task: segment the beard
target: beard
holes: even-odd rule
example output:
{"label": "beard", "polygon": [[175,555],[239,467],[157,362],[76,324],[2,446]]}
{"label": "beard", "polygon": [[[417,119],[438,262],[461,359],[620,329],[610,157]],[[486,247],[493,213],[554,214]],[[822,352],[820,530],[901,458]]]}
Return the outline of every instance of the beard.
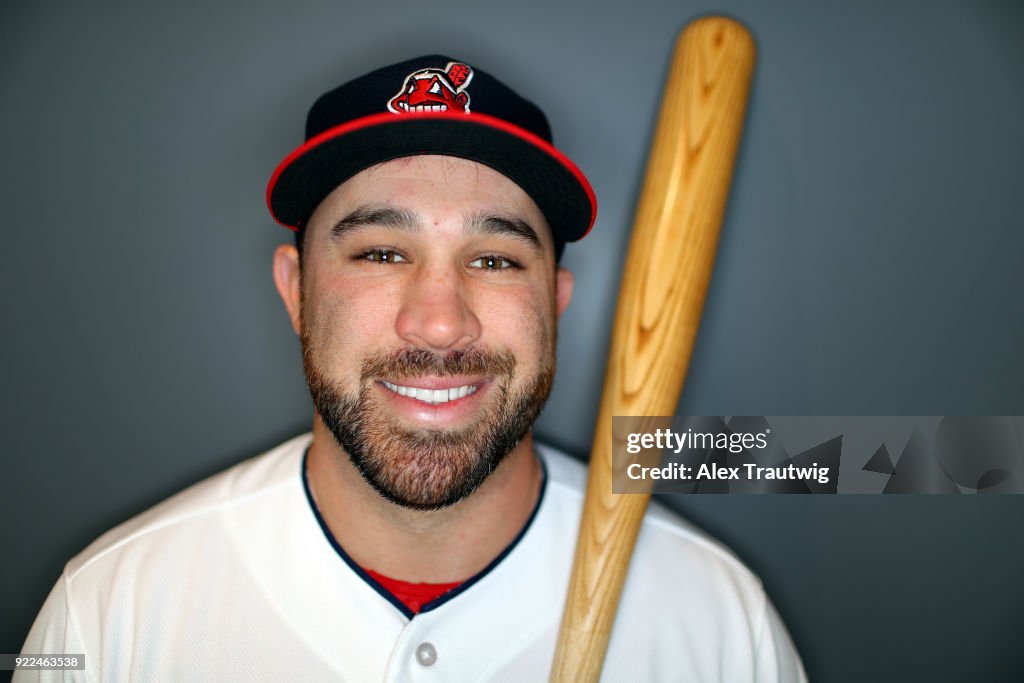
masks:
{"label": "beard", "polygon": [[[439,354],[423,349],[406,349],[369,355],[362,364],[359,391],[349,393],[328,377],[305,330],[302,334],[304,368],[313,403],[320,417],[366,482],[388,501],[414,510],[436,510],[455,504],[476,490],[525,436],[541,412],[551,390],[555,370],[553,342],[543,344],[547,352],[536,375],[515,383],[517,363],[510,351],[487,352],[476,347]],[[381,378],[396,383],[415,384],[415,378],[423,375],[446,376],[462,375],[491,376],[488,400],[472,423],[453,429],[411,428],[390,417],[373,390]]]}

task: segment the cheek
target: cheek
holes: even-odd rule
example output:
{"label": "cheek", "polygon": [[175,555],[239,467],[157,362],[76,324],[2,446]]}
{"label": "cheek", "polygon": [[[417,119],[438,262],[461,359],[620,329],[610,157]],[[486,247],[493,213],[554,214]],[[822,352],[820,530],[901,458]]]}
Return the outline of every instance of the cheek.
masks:
{"label": "cheek", "polygon": [[480,307],[486,343],[510,349],[521,363],[532,363],[534,359],[551,352],[553,347],[555,316],[553,299],[550,291],[531,288],[525,288],[512,292],[503,292],[490,299]]}
{"label": "cheek", "polygon": [[363,360],[371,352],[394,347],[393,323],[397,310],[396,297],[389,287],[368,287],[363,283],[337,278],[333,280],[322,280],[304,292],[303,305],[303,325],[323,367],[332,373],[341,374],[360,371]]}

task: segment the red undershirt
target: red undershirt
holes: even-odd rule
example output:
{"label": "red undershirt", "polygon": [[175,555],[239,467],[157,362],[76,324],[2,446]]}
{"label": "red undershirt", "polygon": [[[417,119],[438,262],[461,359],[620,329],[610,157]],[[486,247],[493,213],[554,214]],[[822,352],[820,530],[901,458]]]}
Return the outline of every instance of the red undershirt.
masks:
{"label": "red undershirt", "polygon": [[364,569],[364,571],[413,612],[418,614],[423,606],[462,584],[462,582],[444,583],[412,583],[391,578],[369,569]]}

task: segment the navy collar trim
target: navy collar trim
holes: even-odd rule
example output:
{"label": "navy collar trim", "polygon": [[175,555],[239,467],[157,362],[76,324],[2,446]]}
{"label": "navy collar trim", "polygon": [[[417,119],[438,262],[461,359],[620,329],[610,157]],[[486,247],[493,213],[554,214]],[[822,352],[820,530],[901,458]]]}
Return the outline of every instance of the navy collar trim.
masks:
{"label": "navy collar trim", "polygon": [[[410,620],[418,614],[411,610],[358,565],[346,552],[330,531],[313,498],[307,474],[307,462],[309,454],[308,445],[301,460],[301,476],[304,492],[309,506],[324,535],[334,550],[353,572]],[[520,542],[532,525],[541,507],[545,494],[548,480],[547,465],[542,457],[535,455],[541,466],[541,487],[536,504],[525,524],[518,534],[503,551],[482,570],[456,587],[422,606],[419,613],[422,614],[437,608],[458,596],[483,578],[503,561]]]}

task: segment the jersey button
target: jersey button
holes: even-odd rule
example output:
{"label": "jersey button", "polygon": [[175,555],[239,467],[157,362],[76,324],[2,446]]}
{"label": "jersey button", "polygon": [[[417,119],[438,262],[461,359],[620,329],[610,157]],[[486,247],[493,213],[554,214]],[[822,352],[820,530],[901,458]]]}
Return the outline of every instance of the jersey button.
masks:
{"label": "jersey button", "polygon": [[415,656],[418,663],[423,666],[428,667],[433,665],[437,659],[437,653],[435,647],[429,642],[423,642],[415,649]]}

